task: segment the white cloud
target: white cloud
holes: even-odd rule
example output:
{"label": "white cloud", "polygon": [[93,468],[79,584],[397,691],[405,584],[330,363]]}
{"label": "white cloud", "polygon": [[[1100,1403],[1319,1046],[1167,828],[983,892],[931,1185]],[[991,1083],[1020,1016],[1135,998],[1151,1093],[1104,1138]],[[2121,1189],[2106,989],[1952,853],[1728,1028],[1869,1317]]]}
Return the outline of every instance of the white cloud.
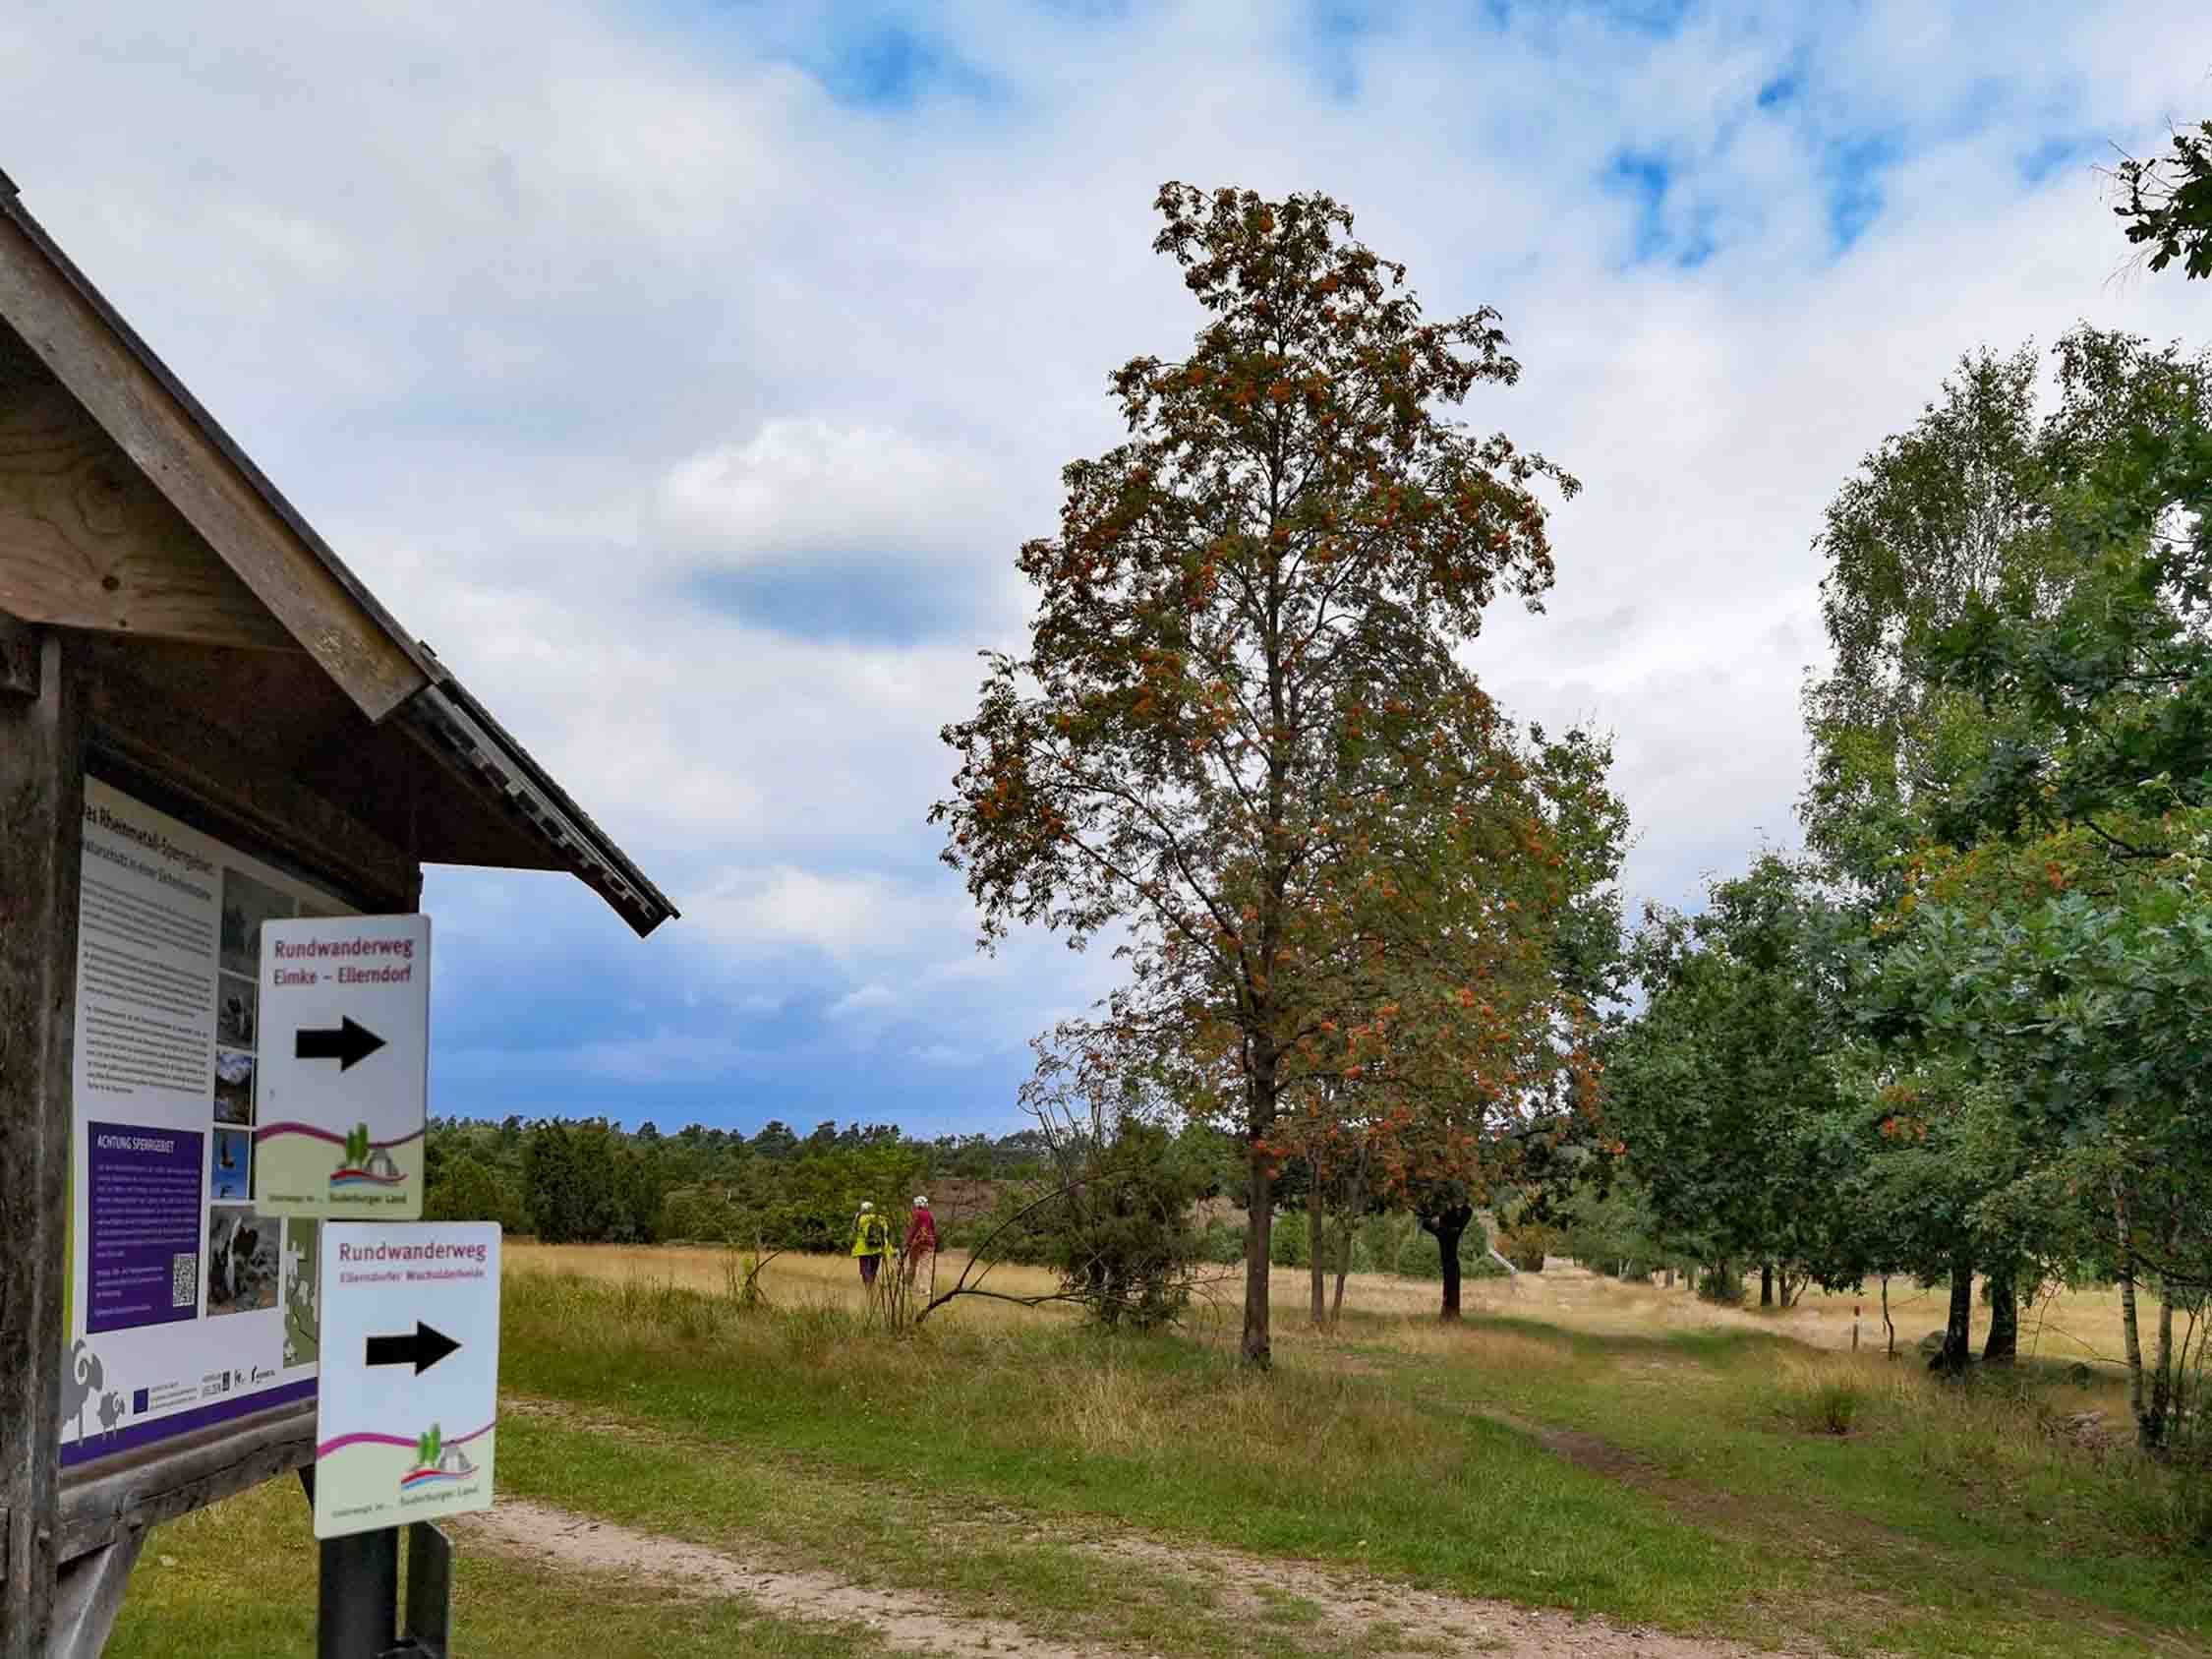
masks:
{"label": "white cloud", "polygon": [[932,1043],[910,1050],[911,1057],[922,1064],[940,1067],[965,1067],[973,1064],[981,1057],[972,1050],[943,1043]]}
{"label": "white cloud", "polygon": [[[952,0],[911,17],[1002,89],[994,99],[924,95],[911,111],[844,107],[806,72],[845,14],[794,4],[731,25],[583,0],[235,12],[94,0],[0,18],[8,163],[32,208],[337,546],[676,898],[686,917],[649,949],[684,964],[687,1002],[759,1016],[903,988],[842,1032],[912,1019],[899,1051],[998,1052],[1105,988],[1113,963],[1032,938],[973,960],[973,914],[923,817],[950,773],[936,730],[973,705],[977,647],[1019,644],[1016,546],[1054,527],[1059,467],[1121,438],[1104,374],[1137,352],[1177,353],[1198,321],[1170,265],[1149,253],[1151,193],[1165,177],[1335,191],[1439,313],[1499,304],[1527,376],[1464,412],[1551,453],[1589,486],[1554,516],[1560,582],[1542,619],[1501,607],[1470,659],[1513,712],[1615,728],[1621,786],[1642,828],[1630,888],[1681,902],[1704,866],[1741,860],[1759,828],[1787,837],[1801,767],[1798,674],[1821,650],[1812,530],[1858,457],[1913,416],[1960,350],[2053,336],[2077,319],[2202,338],[2208,296],[2171,277],[2113,283],[2125,252],[2082,163],[2026,183],[2020,161],[2055,139],[2152,144],[2169,118],[2212,109],[2212,19],[2195,0],[1799,8],[1697,4],[1671,35],[1616,26],[1598,8],[1511,8],[1500,31],[1442,2],[1407,5],[1327,66],[1292,9],[1178,0],[1115,14]],[[1837,255],[1829,199],[1843,148],[1865,141],[1883,211]],[[1630,265],[1644,205],[1604,180],[1624,150],[1665,160],[1661,258]],[[769,578],[814,581],[885,609],[870,632],[778,611]],[[665,1071],[749,1064],[735,1043],[670,1033]],[[652,1075],[655,1036],[591,1051],[609,1080]],[[528,923],[526,903],[487,898],[486,930]],[[1715,250],[1691,269],[1666,263],[1702,228]],[[745,578],[732,594],[701,591],[701,573]],[[1789,98],[1762,111],[1758,89],[1788,79]]]}
{"label": "white cloud", "polygon": [[686,916],[731,953],[761,956],[800,946],[841,965],[906,957],[914,951],[917,936],[939,945],[956,913],[966,908],[957,890],[949,897],[940,884],[921,890],[874,873],[848,874],[822,872],[787,864],[726,873],[696,899]]}
{"label": "white cloud", "polygon": [[831,1019],[845,1019],[886,1013],[900,1006],[902,999],[884,983],[872,981],[849,992],[831,1005],[828,1012]]}
{"label": "white cloud", "polygon": [[696,540],[703,552],[732,566],[822,565],[867,566],[920,551],[972,555],[979,527],[1002,515],[991,470],[979,457],[956,445],[924,443],[889,427],[840,424],[816,417],[782,417],[766,421],[749,440],[701,451],[672,466],[662,486],[662,505],[673,533]]}

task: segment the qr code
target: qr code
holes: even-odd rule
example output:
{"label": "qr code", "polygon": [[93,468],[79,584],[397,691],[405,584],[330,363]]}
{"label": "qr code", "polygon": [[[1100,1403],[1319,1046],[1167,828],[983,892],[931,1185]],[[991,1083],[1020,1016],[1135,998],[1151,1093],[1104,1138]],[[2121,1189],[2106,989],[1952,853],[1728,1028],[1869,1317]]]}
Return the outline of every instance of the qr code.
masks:
{"label": "qr code", "polygon": [[183,1308],[196,1306],[198,1298],[198,1258],[196,1253],[179,1253],[172,1256],[172,1308]]}

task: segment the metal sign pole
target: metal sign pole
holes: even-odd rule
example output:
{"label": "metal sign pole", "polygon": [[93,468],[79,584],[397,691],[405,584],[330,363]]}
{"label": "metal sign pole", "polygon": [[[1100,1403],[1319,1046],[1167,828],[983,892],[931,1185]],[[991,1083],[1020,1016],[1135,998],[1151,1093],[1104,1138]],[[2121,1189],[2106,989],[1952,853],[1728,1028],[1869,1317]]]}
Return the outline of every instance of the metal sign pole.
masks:
{"label": "metal sign pole", "polygon": [[398,1528],[387,1528],[320,1541],[317,1659],[383,1659],[396,1645],[395,1622],[398,1599]]}
{"label": "metal sign pole", "polygon": [[450,1539],[433,1522],[423,1521],[409,1525],[405,1635],[413,1650],[425,1659],[448,1659],[450,1620],[452,1550]]}

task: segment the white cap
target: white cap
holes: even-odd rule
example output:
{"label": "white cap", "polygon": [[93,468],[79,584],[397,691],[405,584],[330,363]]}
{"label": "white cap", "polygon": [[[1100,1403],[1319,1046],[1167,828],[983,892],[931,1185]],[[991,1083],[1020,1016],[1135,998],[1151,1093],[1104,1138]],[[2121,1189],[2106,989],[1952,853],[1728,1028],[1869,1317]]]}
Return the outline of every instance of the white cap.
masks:
{"label": "white cap", "polygon": [[929,1206],[926,1197],[918,1196],[913,1199],[913,1207],[926,1209]]}
{"label": "white cap", "polygon": [[863,1213],[871,1212],[873,1208],[872,1202],[864,1202],[860,1206],[860,1211]]}

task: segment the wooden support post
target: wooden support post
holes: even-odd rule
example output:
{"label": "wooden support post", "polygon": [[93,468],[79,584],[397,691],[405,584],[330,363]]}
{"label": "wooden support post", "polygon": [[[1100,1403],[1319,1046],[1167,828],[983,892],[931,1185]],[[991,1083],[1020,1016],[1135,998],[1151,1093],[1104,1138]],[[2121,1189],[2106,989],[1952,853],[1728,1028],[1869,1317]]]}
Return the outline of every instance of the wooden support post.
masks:
{"label": "wooden support post", "polygon": [[146,1536],[143,1529],[137,1529],[70,1563],[59,1575],[47,1659],[100,1659],[122,1604],[129,1578]]}
{"label": "wooden support post", "polygon": [[29,692],[0,689],[0,1510],[9,1516],[0,1570],[0,1659],[43,1659],[52,1619],[57,1570],[56,1526],[60,1384],[63,1363],[67,1181],[72,1124],[71,1086],[84,782],[83,714],[72,645],[49,630],[36,638],[36,687]]}

